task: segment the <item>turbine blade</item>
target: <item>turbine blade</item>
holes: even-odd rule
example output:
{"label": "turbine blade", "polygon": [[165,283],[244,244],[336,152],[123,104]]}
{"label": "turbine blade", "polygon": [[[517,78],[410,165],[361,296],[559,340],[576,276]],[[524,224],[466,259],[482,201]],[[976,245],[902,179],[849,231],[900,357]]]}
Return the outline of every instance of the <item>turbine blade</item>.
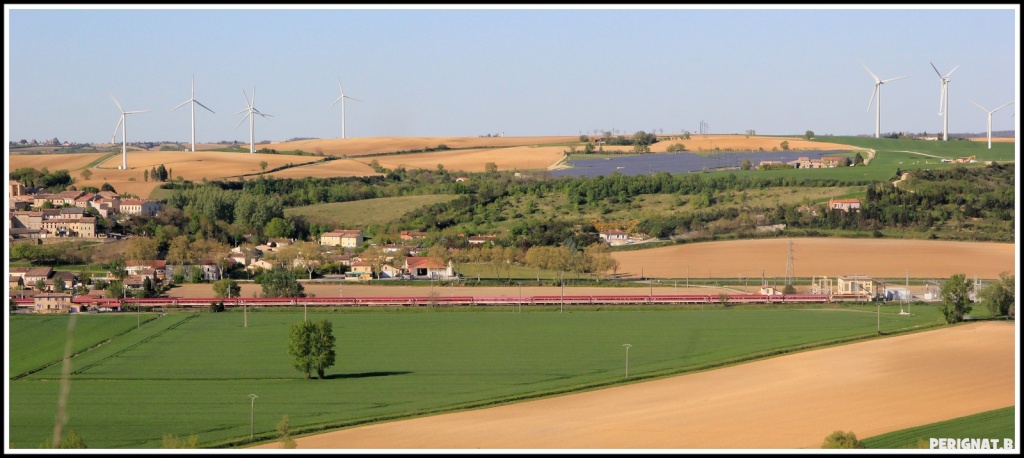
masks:
{"label": "turbine blade", "polygon": [[944,77],[947,79],[948,79],[951,74],[958,68],[958,65],[957,65]]}
{"label": "turbine blade", "polygon": [[986,112],[987,114],[988,112],[988,110],[983,107],[979,104],[975,102],[972,100],[970,100],[971,102],[972,103],[981,109],[981,110]]}
{"label": "turbine blade", "polygon": [[867,112],[869,110],[871,106],[875,96],[879,89],[879,85],[880,84],[876,83],[872,94],[866,109]]}
{"label": "turbine blade", "polygon": [[252,105],[252,104],[249,99],[243,88],[243,95],[245,98],[247,107],[251,107]]}
{"label": "turbine blade", "polygon": [[930,64],[933,68],[939,77],[942,78],[942,75],[937,69],[934,65],[934,64],[930,62]]}
{"label": "turbine blade", "polygon": [[346,98],[357,101],[362,101],[362,100],[352,97],[347,96],[344,98]]}
{"label": "turbine blade", "polygon": [[215,112],[207,107],[201,103],[193,99],[194,103],[195,103],[211,112],[215,114]]}
{"label": "turbine blade", "polygon": [[946,93],[946,84],[941,84],[940,89],[939,113],[937,113],[941,116],[943,114],[943,110]]}
{"label": "turbine blade", "polygon": [[993,113],[1001,109],[1014,103],[1014,101],[1011,101],[993,110],[992,113]]}
{"label": "turbine blade", "polygon": [[189,99],[191,100],[186,100],[186,101],[173,108],[171,111],[173,111],[193,101],[193,99]]}
{"label": "turbine blade", "polygon": [[880,81],[880,83],[886,83],[897,80],[907,78],[907,76],[900,76],[902,77],[898,77]]}
{"label": "turbine blade", "polygon": [[151,111],[152,110],[142,110],[138,111],[132,111],[126,112],[123,114],[134,114],[143,113]]}
{"label": "turbine blade", "polygon": [[345,97],[343,96],[342,96],[337,99],[329,106],[328,110],[329,110],[340,101]]}
{"label": "turbine blade", "polygon": [[237,126],[236,124],[236,129],[244,122],[248,119],[249,115],[248,113],[246,116],[242,118],[242,119]]}
{"label": "turbine blade", "polygon": [[234,115],[240,114],[245,112],[249,111],[249,107],[247,107],[233,114]]}
{"label": "turbine blade", "polygon": [[880,80],[862,61],[860,62],[862,65],[872,77],[877,84]]}
{"label": "turbine blade", "polygon": [[112,136],[111,143],[113,143],[116,136],[116,134],[121,125],[124,120],[124,115],[122,114],[115,128],[114,132]]}
{"label": "turbine blade", "polygon": [[113,94],[109,94],[110,96],[118,107],[121,112],[123,113],[124,111],[122,107],[116,99],[111,95]]}

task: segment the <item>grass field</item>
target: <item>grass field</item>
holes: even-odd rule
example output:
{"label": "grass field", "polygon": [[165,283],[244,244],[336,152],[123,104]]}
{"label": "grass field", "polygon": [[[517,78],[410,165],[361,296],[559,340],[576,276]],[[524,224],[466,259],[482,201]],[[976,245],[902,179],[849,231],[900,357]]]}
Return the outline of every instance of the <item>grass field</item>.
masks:
{"label": "grass field", "polygon": [[863,439],[865,446],[871,449],[902,449],[929,448],[929,439],[934,438],[941,438],[964,439],[972,438],[985,439],[998,439],[999,447],[1003,447],[1003,438],[1015,439],[1015,422],[1016,418],[1015,407],[1008,407],[974,415],[893,432]]}
{"label": "grass field", "polygon": [[326,224],[341,228],[364,227],[371,224],[383,224],[399,218],[409,211],[439,203],[451,201],[459,196],[456,195],[418,195],[412,196],[381,198],[347,202],[320,204],[285,209],[285,216],[300,215],[304,217],[311,223]]}
{"label": "grass field", "polygon": [[[289,415],[293,430],[300,434],[339,427],[490,405],[577,390],[608,386],[621,382],[624,342],[633,345],[629,364],[631,381],[727,365],[821,345],[875,337],[876,314],[831,308],[818,310],[749,308],[725,309],[615,307],[594,309],[545,307],[513,313],[511,308],[447,308],[310,310],[309,319],[331,319],[337,339],[338,362],[325,380],[306,380],[291,367],[286,345],[289,325],[302,320],[302,311],[235,310],[224,313],[146,315],[140,330],[132,330],[133,316],[109,314],[77,316],[78,328],[90,337],[75,336],[77,349],[113,336],[118,337],[73,357],[67,428],[80,432],[89,448],[160,448],[162,435],[197,436],[202,445],[219,448],[248,442],[251,394],[256,394],[254,421],[255,441],[272,440],[281,417]],[[10,447],[34,449],[51,438],[60,382],[60,364],[46,365],[61,358],[67,317],[11,316],[12,339],[50,342],[42,349],[14,342],[11,347],[11,366],[28,375],[10,382]],[[887,309],[882,317],[882,331],[892,333],[938,324],[939,315],[934,307],[920,307],[912,317],[902,317]]]}

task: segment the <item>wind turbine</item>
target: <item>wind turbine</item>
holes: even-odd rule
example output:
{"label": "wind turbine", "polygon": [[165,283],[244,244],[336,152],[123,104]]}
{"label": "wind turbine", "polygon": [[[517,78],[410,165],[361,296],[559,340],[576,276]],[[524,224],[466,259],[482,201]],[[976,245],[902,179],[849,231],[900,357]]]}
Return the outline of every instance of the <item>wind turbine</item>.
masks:
{"label": "wind turbine", "polygon": [[933,63],[930,63],[940,78],[941,81],[940,94],[939,115],[943,116],[943,141],[948,141],[948,84],[950,80],[950,75],[959,67],[956,66],[948,73],[944,77],[936,68]]}
{"label": "wind turbine", "polygon": [[351,99],[357,101],[361,101],[361,100],[345,95],[343,90],[339,75],[338,79],[339,87],[341,93],[340,97],[334,101],[328,109],[329,110],[336,104],[340,101],[341,102],[342,118],[342,139],[346,138],[345,131],[345,108],[344,99]]}
{"label": "wind turbine", "polygon": [[254,144],[254,119],[256,114],[265,117],[270,117],[273,115],[264,114],[254,107],[255,95],[255,87],[254,87],[252,100],[251,102],[243,88],[243,95],[245,98],[247,107],[239,112],[235,113],[235,115],[240,114],[244,112],[246,115],[235,128],[239,126],[248,118],[250,122],[250,153],[255,153]]}
{"label": "wind turbine", "polygon": [[213,111],[201,103],[194,99],[194,76],[193,74],[192,81],[192,94],[190,99],[185,101],[171,110],[173,111],[180,107],[190,103],[192,104],[191,110],[192,144],[192,152],[195,152],[195,128],[194,115],[195,111],[194,108],[196,104],[206,109],[212,113],[214,113]]}
{"label": "wind turbine", "polygon": [[992,137],[992,129],[991,125],[992,115],[997,111],[1005,107],[1014,103],[1013,101],[1007,103],[1002,105],[995,109],[990,111],[987,110],[979,104],[971,100],[971,102],[987,113],[988,140],[988,149],[991,149]]}
{"label": "wind turbine", "polygon": [[111,139],[112,144],[114,141],[118,128],[122,128],[122,164],[120,169],[125,170],[127,169],[126,150],[126,115],[147,112],[151,110],[133,111],[124,111],[122,107],[113,95],[109,94],[119,109],[121,113],[119,120]]}
{"label": "wind turbine", "polygon": [[876,112],[875,135],[875,139],[880,137],[879,129],[880,131],[880,86],[883,84],[900,79],[907,78],[905,76],[883,80],[879,79],[862,61],[861,63],[875,81],[874,90],[866,110],[869,109],[877,94],[878,101],[876,103]]}

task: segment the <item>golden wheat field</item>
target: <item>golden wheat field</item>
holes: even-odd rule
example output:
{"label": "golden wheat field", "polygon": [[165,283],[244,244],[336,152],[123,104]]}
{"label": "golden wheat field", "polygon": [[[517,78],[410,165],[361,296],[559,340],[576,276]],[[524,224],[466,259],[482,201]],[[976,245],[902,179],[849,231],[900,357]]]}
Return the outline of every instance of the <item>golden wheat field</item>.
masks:
{"label": "golden wheat field", "polygon": [[[118,170],[123,155],[106,153],[7,155],[11,170],[25,167],[69,170],[79,186],[100,186],[107,182],[119,192],[148,197],[159,183],[144,180],[144,171],[161,164],[171,169],[172,177],[195,181],[230,178],[261,173],[260,162],[266,161],[268,171],[287,164],[302,165],[270,173],[277,178],[372,176],[378,174],[368,165],[373,159],[386,168],[398,167],[436,169],[439,164],[449,171],[482,172],[488,163],[494,163],[499,171],[551,170],[561,162],[569,148],[565,146],[543,146],[578,142],[579,136],[537,136],[533,137],[392,137],[300,140],[257,145],[259,149],[267,148],[282,151],[299,150],[315,154],[343,158],[323,163],[318,162],[321,157],[274,154],[208,151],[212,148],[224,148],[224,144],[199,144],[196,151],[163,151],[129,150],[127,154],[128,170]],[[772,149],[784,140],[789,142],[790,149],[850,149],[848,146],[803,140],[797,137],[765,137],[738,135],[697,135],[688,140],[664,140],[652,146],[652,153],[664,152],[673,143],[682,142],[688,151],[739,150]],[[109,158],[90,168],[93,173],[88,181],[80,175],[82,169],[105,156]],[[444,144],[451,150],[431,152],[412,152],[400,154],[379,154],[435,148]],[[631,146],[603,146],[604,152],[631,152]]]}

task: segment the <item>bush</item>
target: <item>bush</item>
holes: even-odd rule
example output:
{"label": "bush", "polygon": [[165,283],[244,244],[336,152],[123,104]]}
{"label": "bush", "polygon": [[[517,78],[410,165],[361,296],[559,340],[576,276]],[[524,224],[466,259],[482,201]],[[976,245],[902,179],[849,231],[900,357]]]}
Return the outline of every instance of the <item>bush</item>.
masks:
{"label": "bush", "polygon": [[825,438],[825,440],[821,448],[828,449],[855,449],[866,448],[863,442],[857,439],[853,431],[845,432],[841,430],[837,430]]}

